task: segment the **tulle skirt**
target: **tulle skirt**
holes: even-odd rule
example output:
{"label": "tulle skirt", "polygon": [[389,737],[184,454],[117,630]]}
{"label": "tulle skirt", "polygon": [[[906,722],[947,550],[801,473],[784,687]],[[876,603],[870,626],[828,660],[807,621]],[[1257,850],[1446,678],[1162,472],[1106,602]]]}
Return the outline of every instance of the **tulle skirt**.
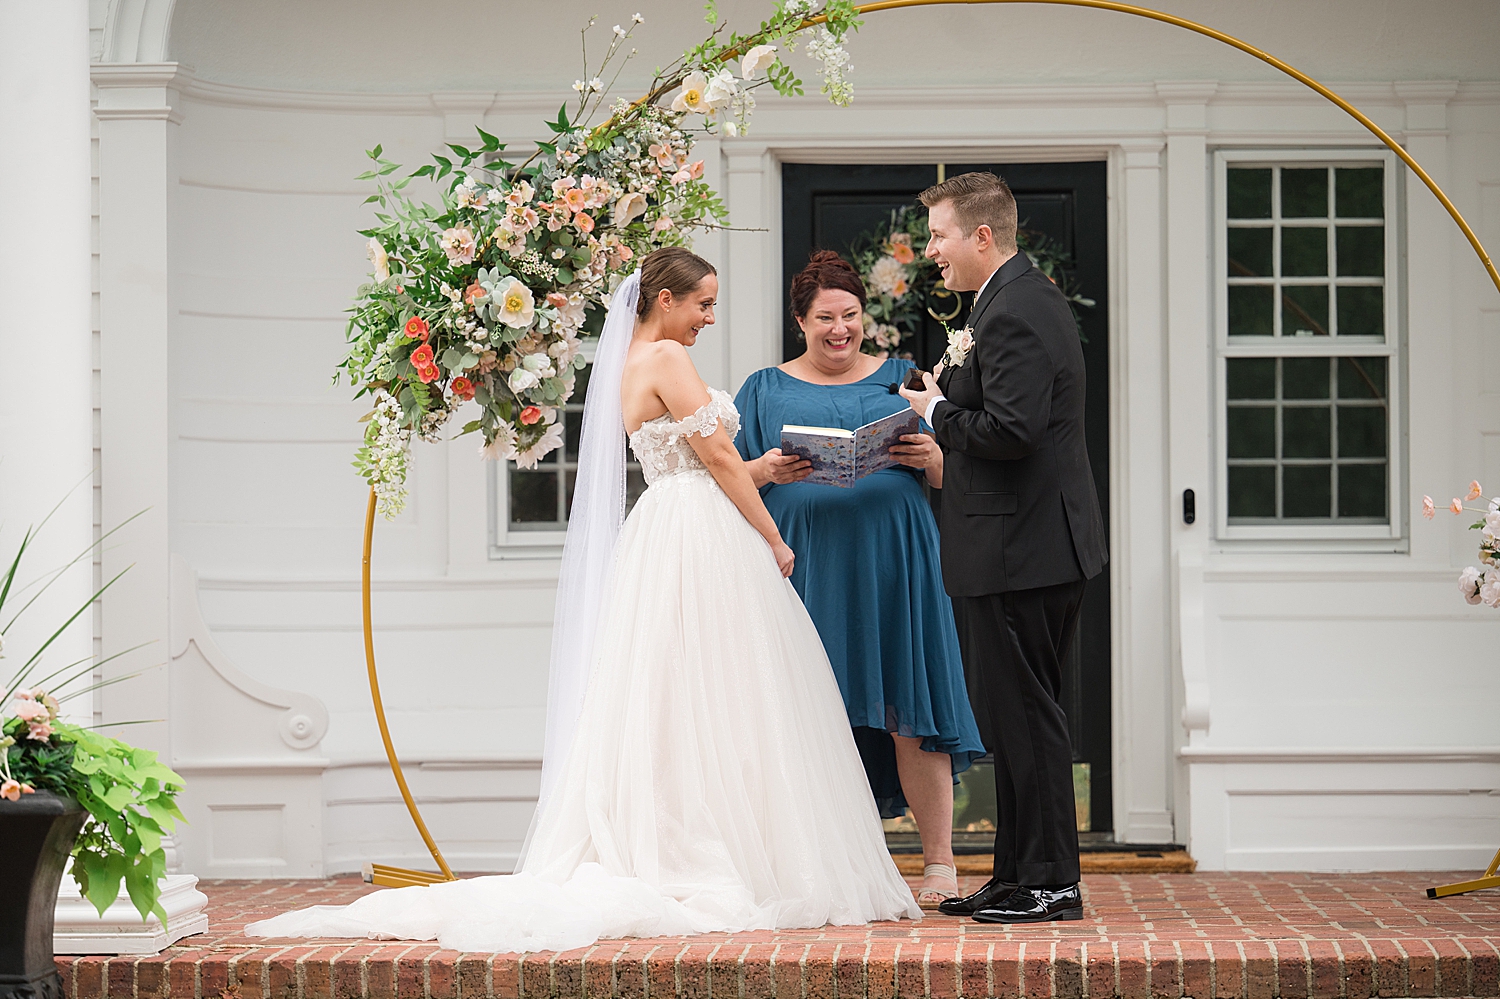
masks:
{"label": "tulle skirt", "polygon": [[430,886],[379,891],[346,906],[297,910],[246,927],[251,936],[366,936],[429,940],[460,950],[523,951],[575,949],[598,939],[847,924],[921,916],[910,890],[893,865],[832,671],[816,630],[790,583],[780,576],[769,548],[706,471],[673,474],[648,487],[623,527],[596,643],[596,660],[576,738],[558,783],[536,823],[521,872]]}

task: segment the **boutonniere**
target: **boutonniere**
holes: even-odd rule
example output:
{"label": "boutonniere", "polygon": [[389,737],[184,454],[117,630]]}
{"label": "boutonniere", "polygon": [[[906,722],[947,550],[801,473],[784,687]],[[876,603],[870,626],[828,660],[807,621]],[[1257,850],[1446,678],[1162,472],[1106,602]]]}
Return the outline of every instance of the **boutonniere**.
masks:
{"label": "boutonniere", "polygon": [[973,332],[971,328],[966,327],[959,329],[948,329],[947,334],[947,348],[943,356],[943,362],[946,367],[958,367],[963,365],[974,344]]}

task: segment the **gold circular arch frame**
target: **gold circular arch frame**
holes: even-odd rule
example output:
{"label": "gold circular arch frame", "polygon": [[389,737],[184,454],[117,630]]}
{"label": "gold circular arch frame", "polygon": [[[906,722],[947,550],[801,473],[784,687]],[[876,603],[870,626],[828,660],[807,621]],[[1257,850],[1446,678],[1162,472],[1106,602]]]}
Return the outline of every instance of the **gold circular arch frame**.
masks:
{"label": "gold circular arch frame", "polygon": [[[1179,27],[1222,42],[1268,64],[1310,88],[1351,116],[1398,156],[1439,200],[1467,239],[1496,288],[1500,292],[1500,275],[1478,237],[1447,195],[1414,158],[1372,120],[1332,90],[1283,61],[1235,37],[1190,20],[1148,8],[1106,0],[881,0],[855,7],[858,13],[867,14],[903,8],[957,4],[1035,3],[1100,9],[1138,16]],[[456,879],[423,820],[406,781],[389,732],[379,690],[373,643],[370,562],[377,499],[372,487],[368,500],[363,550],[362,581],[363,632],[369,685],[385,752],[402,797],[419,832],[441,873],[410,870],[379,865],[365,865],[365,879],[376,884],[393,887],[426,884]],[[804,27],[823,23],[827,18],[821,15],[804,21]],[[1500,882],[1500,877],[1491,877],[1471,884],[1488,887],[1487,881]],[[1500,865],[1500,852],[1487,874],[1493,876]],[[1473,891],[1468,883],[1447,887]]]}

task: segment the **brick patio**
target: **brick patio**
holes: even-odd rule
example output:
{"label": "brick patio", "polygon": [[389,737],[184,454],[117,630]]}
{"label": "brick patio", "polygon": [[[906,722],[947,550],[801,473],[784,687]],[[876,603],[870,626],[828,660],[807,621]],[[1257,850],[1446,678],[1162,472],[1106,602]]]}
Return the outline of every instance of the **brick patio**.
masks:
{"label": "brick patio", "polygon": [[1435,901],[1423,897],[1425,887],[1471,875],[1190,874],[1085,876],[1086,920],[1006,929],[938,916],[917,923],[612,942],[562,954],[516,955],[462,954],[427,944],[342,940],[271,942],[244,938],[243,924],[295,906],[342,903],[372,889],[352,877],[295,881],[209,881],[201,885],[210,899],[210,933],[189,938],[157,958],[60,958],[67,999],[468,999],[472,997],[690,997],[696,999],[895,999],[909,997],[1192,997],[1196,999],[1500,995],[1500,890]]}

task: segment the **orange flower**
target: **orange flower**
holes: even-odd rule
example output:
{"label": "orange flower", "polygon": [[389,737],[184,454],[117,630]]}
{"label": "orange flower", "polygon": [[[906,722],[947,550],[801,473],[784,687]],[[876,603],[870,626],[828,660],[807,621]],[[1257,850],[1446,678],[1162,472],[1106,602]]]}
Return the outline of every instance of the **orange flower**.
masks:
{"label": "orange flower", "polygon": [[425,365],[418,367],[417,372],[418,378],[422,383],[427,384],[437,380],[440,375],[438,367],[434,365]]}
{"label": "orange flower", "polygon": [[473,399],[475,394],[475,387],[469,379],[462,376],[453,379],[450,386],[454,395],[467,401]]}
{"label": "orange flower", "polygon": [[902,265],[909,265],[913,263],[915,259],[914,251],[911,246],[901,243],[891,243],[888,248],[891,255]]}
{"label": "orange flower", "polygon": [[477,282],[469,285],[465,292],[465,304],[472,306],[476,300],[485,294],[483,287]]}
{"label": "orange flower", "polygon": [[539,407],[532,405],[524,408],[521,412],[519,418],[524,425],[535,425],[541,418],[542,414]]}
{"label": "orange flower", "polygon": [[406,323],[404,330],[405,334],[410,338],[418,338],[426,340],[429,333],[429,326],[427,322],[421,318],[414,316]]}
{"label": "orange flower", "polygon": [[413,351],[410,357],[412,364],[419,369],[428,366],[432,365],[434,357],[433,350],[430,344],[424,343]]}
{"label": "orange flower", "polygon": [[595,227],[595,221],[588,213],[580,211],[573,217],[573,223],[581,232],[586,233],[592,232]]}

